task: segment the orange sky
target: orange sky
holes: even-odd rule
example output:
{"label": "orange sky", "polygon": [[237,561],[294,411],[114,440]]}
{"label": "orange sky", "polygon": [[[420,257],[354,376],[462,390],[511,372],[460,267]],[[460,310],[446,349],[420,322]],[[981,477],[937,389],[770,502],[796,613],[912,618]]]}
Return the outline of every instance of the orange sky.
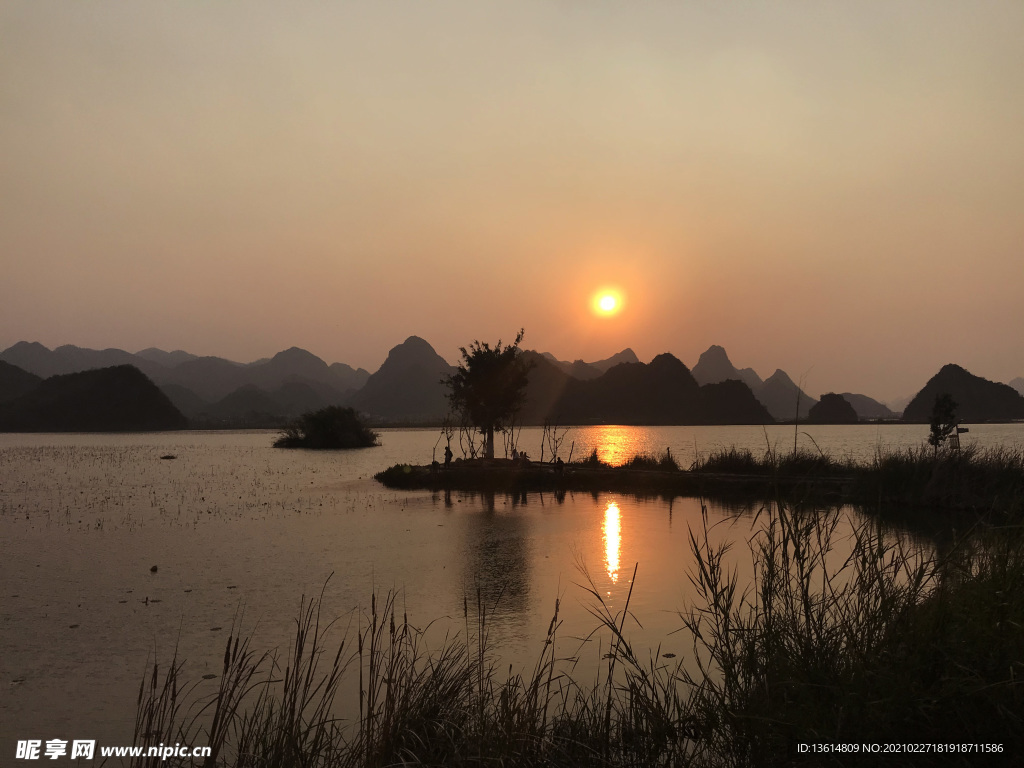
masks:
{"label": "orange sky", "polygon": [[[411,2],[296,3],[48,2],[6,0],[0,11],[0,349],[22,340],[135,350],[150,346],[252,360],[297,344],[326,359],[374,369],[408,334],[423,336],[450,360],[472,339],[509,340],[525,326],[525,345],[567,358],[599,359],[630,345],[644,361],[669,350],[689,365],[712,343],[765,377],[781,366],[813,392],[858,391],[883,399],[913,393],[947,361],[997,381],[1024,375],[1024,45],[1024,3],[1008,2],[725,3]],[[622,291],[624,310],[608,319],[590,312],[594,292],[607,285]]]}

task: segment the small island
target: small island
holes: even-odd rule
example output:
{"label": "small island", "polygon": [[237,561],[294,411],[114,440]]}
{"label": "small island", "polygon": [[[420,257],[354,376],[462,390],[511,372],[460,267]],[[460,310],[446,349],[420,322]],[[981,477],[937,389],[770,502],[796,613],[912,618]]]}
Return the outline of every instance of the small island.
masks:
{"label": "small island", "polygon": [[366,427],[352,408],[344,408],[337,406],[330,406],[320,410],[303,414],[299,419],[286,427],[274,443],[274,447],[289,448],[327,449],[328,450],[372,447],[379,445],[379,437],[376,432]]}

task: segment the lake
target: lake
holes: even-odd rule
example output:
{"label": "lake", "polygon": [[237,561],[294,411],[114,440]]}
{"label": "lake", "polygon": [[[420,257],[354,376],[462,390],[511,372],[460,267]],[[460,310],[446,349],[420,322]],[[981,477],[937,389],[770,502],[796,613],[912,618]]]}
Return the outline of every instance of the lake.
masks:
{"label": "lake", "polygon": [[[595,628],[582,570],[613,612],[621,610],[632,587],[630,609],[643,625],[626,625],[636,648],[684,656],[691,651],[677,612],[688,607],[689,529],[703,525],[700,500],[637,499],[623,494],[568,494],[562,502],[545,493],[513,498],[389,491],[372,480],[372,473],[398,462],[426,463],[443,452],[436,430],[383,430],[381,447],[343,453],[272,449],[273,432],[187,432],[148,434],[0,435],[0,754],[7,755],[16,739],[96,739],[99,744],[130,745],[138,684],[154,658],[166,665],[176,650],[188,681],[219,674],[224,645],[234,626],[251,635],[257,649],[288,645],[302,597],[323,594],[324,616],[339,619],[339,632],[366,614],[372,593],[396,592],[399,607],[417,627],[432,624],[435,639],[464,627],[464,601],[474,604],[478,593],[488,609],[487,624],[503,668],[529,669],[538,655],[557,599],[561,601],[559,654],[580,656],[581,680],[600,658],[600,636],[582,647],[580,639]],[[565,431],[560,456],[578,458],[595,451],[613,465],[638,452],[661,453],[669,448],[682,466],[719,447],[792,450],[794,427],[585,427]],[[799,427],[799,447],[867,459],[880,447],[920,446],[928,432],[923,425]],[[750,537],[755,515],[711,505],[707,515],[715,536],[742,544]],[[971,426],[966,443],[1024,446],[1024,424]],[[519,447],[540,458],[542,430],[528,428],[520,434]],[[736,566],[749,572],[749,554],[736,547]]]}

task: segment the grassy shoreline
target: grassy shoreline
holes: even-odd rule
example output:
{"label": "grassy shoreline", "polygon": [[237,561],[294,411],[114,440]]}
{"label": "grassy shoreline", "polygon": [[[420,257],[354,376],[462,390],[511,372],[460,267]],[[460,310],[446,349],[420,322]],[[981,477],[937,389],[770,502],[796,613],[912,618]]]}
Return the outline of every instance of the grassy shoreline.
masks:
{"label": "grassy shoreline", "polygon": [[1015,449],[967,447],[960,451],[939,451],[924,448],[877,452],[869,462],[855,462],[806,451],[783,453],[770,450],[759,456],[748,450],[729,449],[715,452],[695,462],[689,469],[681,469],[668,452],[661,457],[637,456],[618,468],[602,464],[595,455],[581,461],[565,464],[560,468],[551,463],[492,460],[454,461],[450,468],[399,464],[378,473],[375,478],[388,488],[510,493],[538,491],[615,491],[641,495],[686,496],[763,501],[779,498],[792,502],[852,503],[875,509],[905,507],[972,512],[991,521],[1019,519],[1024,513],[1024,452]]}

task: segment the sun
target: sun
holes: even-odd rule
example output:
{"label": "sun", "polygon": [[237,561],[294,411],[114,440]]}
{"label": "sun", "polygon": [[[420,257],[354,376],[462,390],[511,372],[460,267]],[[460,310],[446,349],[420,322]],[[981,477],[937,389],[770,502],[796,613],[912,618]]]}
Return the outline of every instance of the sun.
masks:
{"label": "sun", "polygon": [[597,292],[593,297],[592,306],[594,313],[600,316],[609,317],[618,313],[622,308],[623,299],[619,291],[611,289],[604,289]]}

